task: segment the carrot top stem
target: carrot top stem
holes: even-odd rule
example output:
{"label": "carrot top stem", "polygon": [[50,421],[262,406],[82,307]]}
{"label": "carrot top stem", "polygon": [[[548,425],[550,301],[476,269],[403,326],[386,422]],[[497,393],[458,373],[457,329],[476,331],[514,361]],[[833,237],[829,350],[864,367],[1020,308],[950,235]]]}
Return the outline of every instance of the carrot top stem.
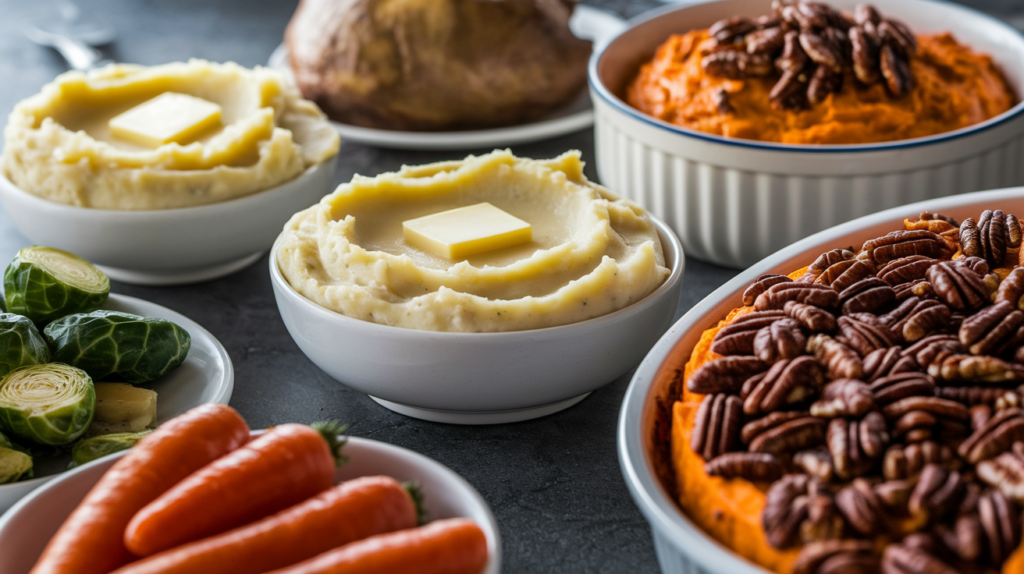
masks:
{"label": "carrot top stem", "polygon": [[420,484],[414,481],[406,481],[401,484],[403,488],[412,500],[415,506],[417,518],[417,526],[421,526],[426,524],[428,520],[428,514],[425,508],[425,495]]}
{"label": "carrot top stem", "polygon": [[347,437],[340,436],[348,429],[349,425],[336,420],[321,421],[315,422],[309,426],[317,431],[327,443],[332,455],[335,460],[335,466],[339,467],[348,461],[348,457],[341,452],[341,450],[347,442]]}

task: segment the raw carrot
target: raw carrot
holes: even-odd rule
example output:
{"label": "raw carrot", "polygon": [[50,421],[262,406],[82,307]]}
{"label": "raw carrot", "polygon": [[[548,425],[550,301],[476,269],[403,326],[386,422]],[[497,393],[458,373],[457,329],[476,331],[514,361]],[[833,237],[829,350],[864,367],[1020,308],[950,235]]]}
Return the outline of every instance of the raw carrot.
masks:
{"label": "raw carrot", "polygon": [[256,574],[297,563],[342,545],[374,535],[415,527],[417,523],[417,506],[401,484],[389,477],[373,476],[347,481],[309,500],[259,521],[215,536],[170,549],[125,566],[113,574],[192,574],[199,573],[236,574]]}
{"label": "raw carrot", "polygon": [[307,499],[333,486],[336,464],[333,447],[327,440],[336,440],[337,433],[328,428],[323,434],[306,425],[286,424],[276,427],[240,448],[198,470],[139,511],[124,532],[124,545],[137,556],[148,556],[176,546],[218,534],[263,518]]}
{"label": "raw carrot", "polygon": [[449,519],[436,521],[423,527],[374,536],[336,549],[309,560],[266,574],[480,574],[486,566],[488,554],[486,536],[473,521],[466,519]]}
{"label": "raw carrot", "polygon": [[191,473],[249,441],[249,429],[240,415],[230,407],[206,403],[168,421],[147,436],[106,472],[55,534],[32,570],[30,574],[105,574],[133,559],[122,542],[125,528],[138,511]]}

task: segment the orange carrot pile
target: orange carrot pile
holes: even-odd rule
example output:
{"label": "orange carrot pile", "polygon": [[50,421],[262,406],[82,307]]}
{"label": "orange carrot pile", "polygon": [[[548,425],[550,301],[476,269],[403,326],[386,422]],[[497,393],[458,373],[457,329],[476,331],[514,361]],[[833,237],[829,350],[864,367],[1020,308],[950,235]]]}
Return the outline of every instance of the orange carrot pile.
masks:
{"label": "orange carrot pile", "polygon": [[56,533],[30,574],[261,574],[271,571],[290,574],[391,573],[480,574],[487,563],[487,538],[476,524],[466,519],[441,520],[416,529],[421,510],[418,492],[386,476],[362,477],[333,486],[342,427],[333,422],[310,426],[291,424],[278,426],[251,441],[246,423],[234,410],[222,405],[203,405],[162,425],[110,468]]}

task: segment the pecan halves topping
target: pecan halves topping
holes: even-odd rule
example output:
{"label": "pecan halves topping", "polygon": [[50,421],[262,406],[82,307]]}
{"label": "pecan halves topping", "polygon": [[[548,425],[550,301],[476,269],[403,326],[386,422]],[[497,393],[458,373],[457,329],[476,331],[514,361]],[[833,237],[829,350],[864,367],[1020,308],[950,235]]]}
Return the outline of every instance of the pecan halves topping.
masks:
{"label": "pecan halves topping", "polygon": [[801,543],[837,538],[842,534],[843,520],[824,484],[810,476],[801,474],[791,474],[783,477],[772,485],[766,494],[764,507],[762,513],[762,524],[768,541],[772,546],[782,549]]}
{"label": "pecan halves topping", "polygon": [[749,442],[749,450],[753,452],[762,452],[779,455],[797,452],[825,443],[825,421],[815,417],[805,416],[779,424],[760,433]]}
{"label": "pecan halves topping", "polygon": [[857,313],[871,313],[883,307],[896,300],[896,291],[884,281],[876,277],[870,276],[856,282],[840,292],[840,305],[843,313],[849,315]]}
{"label": "pecan halves topping", "polygon": [[742,299],[745,306],[753,305],[758,296],[765,292],[771,287],[777,284],[782,283],[792,282],[792,279],[784,275],[769,274],[765,274],[760,276],[744,291]]}
{"label": "pecan halves topping", "polygon": [[977,223],[971,218],[965,219],[960,228],[960,237],[961,249],[965,255],[980,257],[986,260],[992,268],[1002,267],[1008,248],[1018,248],[1021,243],[1021,229],[1017,218],[1011,214],[1006,214],[1000,210],[985,210]]}
{"label": "pecan halves topping", "polygon": [[958,471],[949,471],[936,464],[928,464],[923,469],[908,502],[908,510],[912,516],[924,517],[928,520],[935,520],[940,519],[956,509],[966,489],[964,479]]}
{"label": "pecan halves topping", "polygon": [[886,349],[876,349],[863,358],[863,380],[869,383],[873,383],[879,379],[902,373],[920,371],[921,367],[917,362],[916,358],[911,355],[903,355],[903,347],[893,346]]}
{"label": "pecan halves topping", "polygon": [[861,478],[853,479],[851,484],[839,490],[835,496],[835,504],[850,526],[858,533],[864,536],[871,536],[876,535],[887,529],[886,516],[882,503],[867,480]]}
{"label": "pecan halves topping", "polygon": [[1020,511],[999,488],[984,492],[978,501],[978,514],[987,542],[989,559],[996,564],[1000,564],[1010,556],[1020,544],[1021,534],[1021,518]]}
{"label": "pecan halves topping", "polygon": [[934,396],[936,388],[934,379],[925,373],[913,372],[904,372],[883,377],[871,383],[869,389],[873,396],[874,402],[881,406],[885,406],[905,398],[913,396]]}
{"label": "pecan halves topping", "polygon": [[[861,280],[873,276],[875,269],[874,265],[869,261],[852,258],[846,258],[848,254],[852,256],[852,253],[847,250],[833,250],[819,257],[815,262],[822,266],[827,265],[824,269],[817,273],[811,271],[813,266],[808,268],[808,272],[816,275],[814,283],[829,285],[839,293]],[[836,261],[840,256],[845,258]]]}
{"label": "pecan halves topping", "polygon": [[930,257],[915,255],[892,260],[879,270],[877,276],[893,287],[924,278],[928,269],[939,262],[940,260]]}
{"label": "pecan halves topping", "polygon": [[797,322],[787,317],[774,322],[758,331],[753,341],[753,354],[766,363],[773,363],[781,359],[792,359],[801,355],[806,345],[806,338]]}
{"label": "pecan halves topping", "polygon": [[889,44],[883,44],[880,53],[880,70],[888,90],[895,98],[908,93],[913,86],[913,79],[908,62]]}
{"label": "pecan halves topping", "polygon": [[[783,40],[783,48],[782,53],[775,61],[776,68],[785,76],[789,74],[795,75],[800,73],[807,65],[810,61],[800,44],[799,39],[799,32],[793,30],[785,33]],[[778,83],[773,90],[778,89],[779,85]]]}
{"label": "pecan halves topping", "polygon": [[893,345],[895,337],[891,329],[875,316],[868,313],[859,313],[842,317],[837,320],[840,332],[836,339],[850,347],[863,357],[878,349],[887,348]]}
{"label": "pecan halves topping", "polygon": [[972,269],[967,265],[959,262],[945,261],[932,266],[927,270],[926,275],[936,294],[950,309],[961,311],[969,311],[986,305],[989,301],[991,294],[989,287],[985,284],[983,276]]}
{"label": "pecan halves topping", "polygon": [[757,25],[748,18],[741,16],[736,16],[715,22],[708,30],[708,35],[720,42],[730,42],[735,38],[757,30]]}
{"label": "pecan halves topping", "polygon": [[880,64],[878,47],[862,26],[855,26],[849,30],[848,34],[852,49],[851,56],[854,74],[861,83],[868,85],[876,83],[881,77],[879,66]]}
{"label": "pecan halves topping", "polygon": [[964,320],[959,331],[959,339],[973,355],[1001,355],[1007,348],[1019,346],[1024,340],[1024,313],[1009,303],[1004,301],[981,310]]}
{"label": "pecan halves topping", "polygon": [[[825,252],[818,256],[808,267],[805,276],[801,278],[809,277],[812,281],[829,284],[841,275],[850,265],[856,258],[855,253],[846,249],[834,249]],[[836,269],[828,276],[820,281],[818,281],[827,270],[834,267]]]}
{"label": "pecan halves topping", "polygon": [[778,82],[774,85],[769,95],[769,100],[772,107],[777,110],[800,110],[808,107],[809,103],[807,92],[807,75],[798,71],[785,71]]}
{"label": "pecan halves topping", "polygon": [[1017,408],[1009,408],[1001,411],[993,416],[958,447],[958,454],[972,464],[994,457],[1009,450],[1015,441],[1024,440],[1024,412]]}
{"label": "pecan halves topping", "polygon": [[768,365],[754,356],[728,356],[705,363],[692,374],[687,382],[687,388],[692,392],[701,394],[724,393],[736,393],[742,388],[743,384],[750,376],[767,370]]}
{"label": "pecan halves topping", "polygon": [[988,460],[979,463],[976,467],[978,478],[987,484],[1000,491],[1003,495],[1019,504],[1024,504],[1024,457],[1020,452],[1010,451]]}
{"label": "pecan halves topping", "polygon": [[1007,383],[1016,381],[1024,377],[1024,367],[1012,364],[992,356],[980,356],[961,354],[950,354],[934,362],[928,366],[928,374],[932,376],[939,381],[953,382],[968,381],[975,383]]}
{"label": "pecan halves topping", "polygon": [[891,481],[912,478],[916,477],[927,464],[936,464],[948,470],[956,470],[962,465],[953,450],[947,445],[929,440],[920,442],[908,445],[891,445],[883,457],[882,471],[883,477],[887,480]]}
{"label": "pecan halves topping", "polygon": [[745,39],[748,53],[755,54],[765,54],[769,55],[777,53],[784,48],[785,40],[785,31],[780,27],[774,26],[772,27],[766,27],[748,34]]}
{"label": "pecan halves topping", "polygon": [[704,71],[708,76],[721,77],[736,80],[751,76],[762,76],[770,74],[773,70],[771,61],[768,57],[758,54],[751,54],[737,50],[722,50],[704,56],[701,63]]}
{"label": "pecan halves topping", "polygon": [[839,293],[828,286],[813,283],[793,282],[775,284],[755,299],[754,308],[760,311],[774,309],[783,309],[786,301],[794,301],[824,308],[835,308],[839,303]]}
{"label": "pecan halves topping", "polygon": [[811,332],[829,332],[834,331],[837,327],[836,317],[831,313],[821,308],[793,301],[787,301],[783,308],[785,315],[797,321],[802,327]]}
{"label": "pecan halves topping", "polygon": [[930,231],[922,230],[908,231],[900,230],[888,233],[884,236],[865,242],[862,248],[863,253],[876,265],[884,265],[889,262],[898,259],[915,255],[945,259],[952,255],[952,250],[942,237]]}
{"label": "pecan halves topping", "polygon": [[814,354],[818,362],[827,368],[827,375],[830,379],[847,378],[859,379],[863,373],[863,361],[856,351],[843,343],[823,334],[818,334],[808,338],[807,351]]}
{"label": "pecan halves topping", "polygon": [[827,540],[813,542],[804,546],[794,563],[792,567],[793,574],[873,574],[878,572],[880,567],[880,557],[871,542],[867,541],[851,539],[842,540]]}
{"label": "pecan halves topping", "polygon": [[766,373],[757,375],[747,380],[741,390],[743,398],[743,412],[748,415],[753,415],[778,411],[788,406],[798,404],[818,395],[824,383],[824,374],[820,365],[810,356],[801,356],[792,360],[785,359],[777,362]]}
{"label": "pecan halves topping", "polygon": [[860,421],[850,421],[840,418],[833,419],[829,422],[826,439],[828,448],[832,456],[833,464],[836,474],[845,481],[864,474],[873,467],[876,459],[882,456],[889,441],[889,434],[886,428],[885,421],[879,413],[871,412]]}
{"label": "pecan halves topping", "polygon": [[843,416],[861,417],[874,408],[875,404],[874,396],[868,385],[861,381],[853,379],[839,379],[829,383],[823,388],[820,399],[811,405],[810,414],[817,417],[828,418]]}
{"label": "pecan halves topping", "polygon": [[832,481],[835,475],[831,454],[826,447],[819,447],[798,452],[793,455],[792,460],[793,465],[807,474],[818,478],[827,483]]}
{"label": "pecan halves topping", "polygon": [[1014,308],[1021,310],[1024,303],[1024,267],[1017,267],[1012,270],[1002,281],[999,285],[995,298],[995,303],[1007,302]]}
{"label": "pecan halves topping", "polygon": [[809,58],[815,63],[819,65],[819,69],[822,67],[828,68],[837,73],[841,71],[844,58],[839,46],[835,45],[826,38],[821,35],[810,32],[801,32],[799,36],[800,45]]}
{"label": "pecan halves topping", "polygon": [[909,547],[903,544],[890,544],[883,550],[880,573],[885,574],[960,574],[957,570],[949,566],[939,559],[922,549]]}
{"label": "pecan halves topping", "polygon": [[772,324],[776,321],[785,317],[781,311],[759,311],[740,316],[719,330],[714,337],[710,350],[715,353],[722,355],[754,355],[754,340],[759,330]]}
{"label": "pecan halves topping", "polygon": [[889,327],[894,333],[902,336],[903,340],[909,343],[915,342],[948,327],[952,314],[951,310],[943,303],[936,301],[913,296],[907,298],[895,309],[879,317],[880,321]]}
{"label": "pecan halves topping", "polygon": [[725,453],[737,450],[739,446],[739,435],[742,424],[741,402],[737,397],[719,393],[705,397],[698,408],[691,437],[691,448],[707,462]]}
{"label": "pecan halves topping", "polygon": [[936,396],[959,402],[968,406],[983,405],[1001,408],[1021,405],[1021,397],[1019,392],[1014,390],[995,387],[987,387],[972,386],[968,387],[942,387],[936,389]]}
{"label": "pecan halves topping", "polygon": [[923,338],[904,350],[904,356],[912,356],[920,367],[925,369],[951,355],[965,353],[966,349],[955,335],[939,334]]}
{"label": "pecan halves topping", "polygon": [[783,474],[784,470],[782,465],[774,455],[763,453],[741,452],[731,452],[719,456],[705,463],[705,471],[710,476],[719,476],[725,478],[740,478],[757,482],[778,480]]}

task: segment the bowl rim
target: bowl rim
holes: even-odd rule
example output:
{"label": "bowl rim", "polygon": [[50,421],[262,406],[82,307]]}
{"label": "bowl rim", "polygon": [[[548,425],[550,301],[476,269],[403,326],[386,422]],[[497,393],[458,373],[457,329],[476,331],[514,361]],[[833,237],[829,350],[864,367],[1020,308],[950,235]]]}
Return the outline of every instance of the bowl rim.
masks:
{"label": "bowl rim", "polygon": [[337,153],[321,162],[310,166],[293,178],[277,185],[242,196],[202,205],[171,208],[132,210],[122,210],[77,206],[51,200],[35,194],[20,187],[13,182],[0,169],[0,190],[7,189],[10,193],[18,195],[21,200],[33,204],[40,209],[74,215],[89,217],[139,221],[144,219],[153,220],[178,217],[218,216],[256,205],[271,195],[286,191],[290,186],[303,184],[313,179],[324,169],[328,169],[327,163],[336,161]]}
{"label": "bowl rim", "polygon": [[[502,551],[501,535],[498,522],[490,506],[477,489],[460,474],[438,461],[419,452],[390,443],[367,438],[343,435],[349,443],[361,446],[394,460],[400,460],[416,466],[431,468],[456,484],[461,489],[460,498],[468,498],[472,504],[480,508],[487,523],[479,525],[486,532],[490,554],[485,574],[496,574],[501,573]],[[0,516],[0,531],[14,523],[14,518],[23,508],[39,497],[53,489],[59,488],[66,481],[74,480],[78,474],[103,464],[112,464],[131,451],[127,450],[105,456],[63,473],[59,477],[36,489],[26,496]],[[251,429],[250,434],[255,437],[264,433],[267,429]]]}
{"label": "bowl rim", "polygon": [[353,318],[326,308],[310,300],[296,291],[284,277],[277,263],[277,255],[281,242],[280,235],[270,250],[269,261],[270,273],[278,306],[283,302],[277,293],[282,293],[291,306],[297,306],[304,311],[326,319],[336,321],[353,329],[378,330],[386,336],[405,338],[435,337],[456,340],[479,340],[483,338],[497,342],[504,339],[533,338],[540,336],[559,337],[577,329],[588,328],[598,329],[619,321],[630,315],[642,312],[662,299],[675,293],[683,275],[685,266],[685,256],[680,240],[669,226],[649,212],[645,212],[657,229],[666,256],[670,250],[675,256],[669,275],[661,285],[642,299],[610,313],[582,321],[556,326],[514,331],[472,333],[431,331],[380,324]]}
{"label": "bowl rim", "polygon": [[[706,142],[731,146],[753,150],[796,153],[857,153],[902,150],[943,143],[974,135],[995,128],[1021,116],[1024,111],[1024,93],[1016,94],[1018,101],[1012,108],[985,121],[958,129],[929,136],[886,142],[859,144],[787,144],[724,137],[669,123],[637,110],[616,96],[601,80],[598,70],[599,61],[618,39],[638,26],[673,13],[715,2],[720,0],[713,0],[681,5],[669,5],[649,10],[628,20],[626,27],[594,50],[588,63],[588,82],[592,94],[616,111],[630,118],[674,135],[692,138]],[[980,19],[1011,33],[1024,45],[1024,32],[995,17],[975,9],[947,0],[927,0],[931,2],[966,12],[972,17]]]}
{"label": "bowl rim", "polygon": [[667,492],[652,467],[652,455],[647,447],[645,420],[648,416],[655,375],[679,341],[729,296],[740,292],[756,277],[816,247],[835,242],[864,228],[924,211],[940,211],[972,204],[992,204],[1000,201],[1024,199],[1024,185],[937,198],[895,207],[861,217],[819,232],[783,248],[741,272],[694,305],[661,337],[635,371],[622,401],[616,431],[616,446],[621,472],[634,502],[650,525],[656,537],[668,537],[677,549],[685,546],[687,557],[707,569],[709,573],[734,572],[744,574],[769,574],[766,570],[740,556],[709,535],[689,518]]}

